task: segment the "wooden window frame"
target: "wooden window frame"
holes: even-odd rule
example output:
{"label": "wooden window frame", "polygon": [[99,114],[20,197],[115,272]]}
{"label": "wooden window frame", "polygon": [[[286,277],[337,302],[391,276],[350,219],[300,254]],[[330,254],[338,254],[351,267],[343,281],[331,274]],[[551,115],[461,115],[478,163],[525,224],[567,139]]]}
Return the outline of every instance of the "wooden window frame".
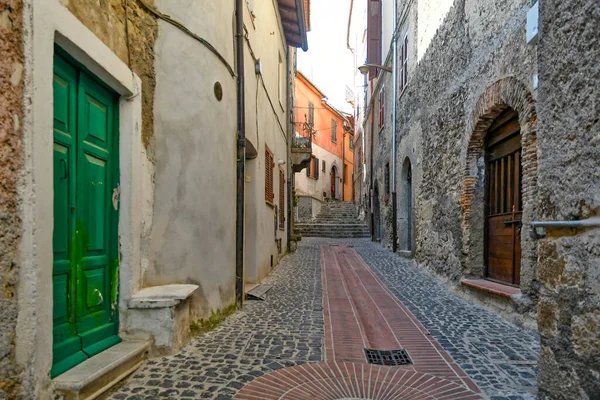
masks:
{"label": "wooden window frame", "polygon": [[400,77],[399,81],[400,95],[403,94],[408,85],[408,33],[405,33],[404,39],[400,48]]}
{"label": "wooden window frame", "polygon": [[390,194],[390,166],[389,162],[385,164],[384,174],[385,192],[386,196],[389,196]]}
{"label": "wooden window frame", "polygon": [[274,156],[269,147],[265,145],[265,200],[269,205],[273,206],[274,204]]}
{"label": "wooden window frame", "polygon": [[282,168],[279,168],[279,230],[284,230],[285,228],[285,189],[285,174]]}
{"label": "wooden window frame", "polygon": [[380,132],[385,126],[385,85],[382,85],[382,86],[379,93],[379,125]]}
{"label": "wooden window frame", "polygon": [[314,127],[314,104],[311,102],[309,102],[308,105],[308,121],[307,121],[311,128]]}
{"label": "wooden window frame", "polygon": [[337,122],[336,120],[332,118],[331,121],[331,140],[333,143],[337,143]]}
{"label": "wooden window frame", "polygon": [[319,160],[316,156],[311,156],[311,160],[307,168],[307,177],[313,179],[318,180],[319,178]]}

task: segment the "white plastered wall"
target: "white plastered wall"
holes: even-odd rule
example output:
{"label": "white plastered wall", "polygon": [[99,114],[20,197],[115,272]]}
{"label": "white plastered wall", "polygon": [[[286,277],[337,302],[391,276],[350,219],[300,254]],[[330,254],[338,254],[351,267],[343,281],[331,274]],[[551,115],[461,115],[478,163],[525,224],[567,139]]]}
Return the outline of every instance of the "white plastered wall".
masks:
{"label": "white plastered wall", "polygon": [[[312,196],[320,200],[325,200],[322,192],[327,192],[327,198],[331,199],[331,179],[330,175],[332,167],[335,165],[337,170],[336,198],[341,199],[342,189],[342,185],[341,174],[343,170],[341,158],[334,155],[313,142],[312,147],[313,156],[319,159],[319,178],[315,179],[311,178],[306,175],[306,170],[303,170],[299,173],[295,174],[295,185],[297,194],[304,194]],[[323,172],[322,164],[323,159],[327,165]]]}
{"label": "white plastered wall", "polygon": [[58,44],[75,59],[86,67],[121,96],[119,107],[120,175],[119,242],[121,255],[120,266],[120,311],[124,310],[128,300],[139,284],[140,258],[139,242],[143,216],[149,204],[151,185],[150,170],[141,141],[141,80],[103,43],[57,0],[24,0],[26,77],[26,106],[24,124],[24,137],[25,165],[19,187],[23,233],[19,254],[20,270],[18,333],[15,345],[17,362],[25,371],[25,379],[33,398],[50,398],[51,384],[49,377],[52,361],[52,285],[53,179],[53,65],[54,43]]}

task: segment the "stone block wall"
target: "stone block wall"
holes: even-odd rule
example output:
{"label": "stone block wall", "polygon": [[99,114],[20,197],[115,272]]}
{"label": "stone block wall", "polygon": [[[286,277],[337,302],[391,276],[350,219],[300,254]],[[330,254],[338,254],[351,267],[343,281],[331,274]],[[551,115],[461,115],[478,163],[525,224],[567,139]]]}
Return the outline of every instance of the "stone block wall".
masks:
{"label": "stone block wall", "polygon": [[[600,216],[600,77],[600,35],[600,3],[594,0],[546,0],[540,3],[539,64],[539,190],[542,220],[578,220]],[[599,399],[600,392],[600,228],[590,228],[585,230],[547,229],[547,236],[539,243],[539,274],[541,286],[538,319],[541,342],[538,382],[540,399]]]}
{"label": "stone block wall", "polygon": [[[419,264],[455,281],[463,277],[483,277],[483,187],[484,160],[482,156],[483,134],[495,116],[509,106],[518,112],[521,125],[523,151],[529,158],[523,162],[527,170],[524,181],[526,219],[535,218],[537,210],[535,193],[537,182],[535,91],[531,85],[537,66],[537,47],[526,43],[525,37],[526,15],[531,3],[526,0],[514,0],[503,2],[478,2],[470,0],[456,0],[426,50],[418,49],[415,44],[419,17],[416,9],[407,13],[409,38],[409,67],[408,86],[399,99],[397,115],[397,174],[399,230],[410,228],[403,221],[402,168],[407,157],[411,162],[413,202],[412,213],[413,254]],[[536,259],[537,250],[524,231],[522,235],[523,258],[521,290],[527,295],[526,310],[532,311],[537,297]],[[385,154],[390,148],[379,147]]]}
{"label": "stone block wall", "polygon": [[18,290],[19,280],[18,249],[21,237],[20,202],[18,188],[19,173],[23,165],[23,143],[24,91],[25,67],[23,41],[23,5],[21,0],[0,1],[0,398],[18,398],[22,393],[23,384],[19,369],[15,361],[15,349],[14,345],[18,313]]}

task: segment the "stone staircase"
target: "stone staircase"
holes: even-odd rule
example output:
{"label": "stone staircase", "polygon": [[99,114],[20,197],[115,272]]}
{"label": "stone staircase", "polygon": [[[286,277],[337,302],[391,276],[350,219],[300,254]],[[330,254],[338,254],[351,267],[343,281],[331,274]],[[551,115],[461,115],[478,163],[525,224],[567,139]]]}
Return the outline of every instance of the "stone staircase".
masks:
{"label": "stone staircase", "polygon": [[363,238],[370,237],[370,233],[367,225],[358,220],[356,210],[352,202],[330,201],[322,205],[321,211],[313,222],[305,223],[295,223],[295,233],[300,234],[305,237],[351,238]]}

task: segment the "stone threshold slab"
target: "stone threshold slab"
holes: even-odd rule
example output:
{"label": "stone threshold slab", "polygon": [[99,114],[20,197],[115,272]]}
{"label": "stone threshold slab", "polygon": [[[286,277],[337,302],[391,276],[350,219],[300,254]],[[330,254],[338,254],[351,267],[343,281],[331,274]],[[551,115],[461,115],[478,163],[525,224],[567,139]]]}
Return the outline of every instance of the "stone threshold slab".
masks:
{"label": "stone threshold slab", "polygon": [[510,299],[513,295],[517,295],[521,294],[521,290],[515,287],[494,282],[482,279],[464,279],[460,281],[462,285],[471,288],[484,292],[493,294]]}
{"label": "stone threshold slab", "polygon": [[54,379],[53,383],[55,391],[63,400],[94,400],[137,369],[147,357],[151,342],[147,340],[142,341],[132,340],[126,340],[90,358]]}

